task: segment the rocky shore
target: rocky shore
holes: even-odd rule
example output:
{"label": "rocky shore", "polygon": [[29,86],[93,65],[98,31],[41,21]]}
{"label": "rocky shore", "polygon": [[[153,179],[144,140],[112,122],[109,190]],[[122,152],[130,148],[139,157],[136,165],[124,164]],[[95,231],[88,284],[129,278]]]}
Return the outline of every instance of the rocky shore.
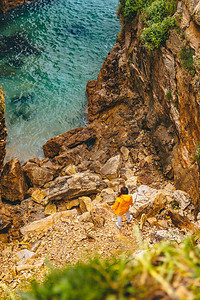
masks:
{"label": "rocky shore", "polygon": [[1,10],[4,14],[5,13],[10,10],[20,6],[28,2],[27,0],[0,0],[0,12]]}
{"label": "rocky shore", "polygon": [[[142,20],[138,19],[135,25],[125,24],[118,36],[118,41],[104,62],[97,79],[89,82],[86,89],[88,100],[88,122],[86,127],[78,128],[50,139],[43,146],[45,158],[41,161],[36,158],[32,159],[21,165],[18,159],[14,159],[4,165],[0,179],[1,193],[0,214],[0,236],[2,281],[14,288],[18,286],[22,278],[28,278],[34,275],[32,270],[39,270],[47,257],[55,266],[60,266],[67,261],[71,263],[97,252],[104,257],[123,251],[128,252],[137,250],[134,226],[139,226],[141,235],[149,244],[153,244],[164,238],[180,241],[190,231],[199,232],[199,164],[194,160],[195,150],[199,142],[199,98],[198,65],[200,37],[199,32],[199,20],[194,13],[198,11],[196,2],[178,1],[178,9],[176,15],[180,30],[172,30],[165,46],[150,53],[141,43],[140,36]],[[115,227],[115,216],[110,210],[119,190],[124,184],[134,196],[135,202],[132,212],[134,219],[130,225],[123,223],[122,232]],[[179,52],[185,45],[193,50],[195,76],[184,68]],[[13,271],[6,275],[8,269]]]}

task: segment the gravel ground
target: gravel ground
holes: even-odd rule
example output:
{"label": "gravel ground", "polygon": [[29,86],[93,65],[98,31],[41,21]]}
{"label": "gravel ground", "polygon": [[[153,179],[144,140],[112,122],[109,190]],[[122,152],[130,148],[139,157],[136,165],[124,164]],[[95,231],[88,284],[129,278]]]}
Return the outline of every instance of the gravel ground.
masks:
{"label": "gravel ground", "polygon": [[[107,258],[113,255],[118,255],[122,253],[129,254],[135,252],[138,248],[137,240],[135,236],[134,227],[137,223],[134,219],[128,224],[124,218],[121,231],[116,227],[116,217],[108,207],[104,206],[103,211],[105,223],[103,227],[95,227],[93,223],[86,223],[80,222],[76,216],[70,217],[66,219],[61,219],[51,227],[44,232],[30,235],[20,242],[16,241],[8,245],[0,244],[0,270],[1,268],[0,282],[1,292],[4,296],[5,285],[12,291],[21,288],[27,282],[34,278],[41,281],[48,270],[46,264],[46,260],[55,267],[61,267],[81,261],[85,262],[89,259],[97,255],[103,258]],[[33,256],[27,260],[19,259],[18,254],[24,249],[34,252]]]}

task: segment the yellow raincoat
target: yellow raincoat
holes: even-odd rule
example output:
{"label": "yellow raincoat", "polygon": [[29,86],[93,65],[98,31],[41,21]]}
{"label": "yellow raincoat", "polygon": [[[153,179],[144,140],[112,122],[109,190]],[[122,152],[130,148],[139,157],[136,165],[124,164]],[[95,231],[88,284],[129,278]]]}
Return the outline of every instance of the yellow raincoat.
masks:
{"label": "yellow raincoat", "polygon": [[117,215],[120,216],[128,212],[129,208],[129,206],[132,206],[133,204],[133,200],[132,195],[120,195],[116,200],[114,204],[111,208],[111,209],[115,211],[113,212]]}

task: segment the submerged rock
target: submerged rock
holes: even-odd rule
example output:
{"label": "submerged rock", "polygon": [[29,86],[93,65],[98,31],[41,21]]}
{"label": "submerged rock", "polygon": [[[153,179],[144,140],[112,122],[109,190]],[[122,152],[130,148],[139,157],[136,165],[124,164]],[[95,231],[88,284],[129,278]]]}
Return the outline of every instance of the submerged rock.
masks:
{"label": "submerged rock", "polygon": [[28,35],[25,33],[21,32],[17,32],[11,36],[0,36],[0,58],[2,59],[6,57],[13,57],[11,56],[16,55],[20,56],[23,55],[23,56],[34,55],[38,55],[40,52],[40,50],[33,46],[29,40]]}
{"label": "submerged rock", "polygon": [[57,33],[60,35],[66,36],[66,38],[69,34],[72,35],[73,35],[77,37],[85,36],[89,34],[89,30],[88,29],[84,24],[80,23],[76,23],[69,26],[62,26],[61,28],[57,28]]}
{"label": "submerged rock", "polygon": [[10,58],[7,62],[6,64],[10,67],[19,68],[23,65],[23,60],[19,58]]}
{"label": "submerged rock", "polygon": [[3,65],[4,66],[0,66],[0,77],[5,77],[9,78],[9,77],[11,78],[16,75],[16,74],[15,70],[11,69],[12,68],[7,68]]}
{"label": "submerged rock", "polygon": [[89,32],[89,31],[84,24],[80,23],[75,23],[77,24],[74,24],[71,26],[67,28],[67,31],[73,35],[80,36],[84,35],[84,36],[88,34]]}
{"label": "submerged rock", "polygon": [[33,103],[34,101],[34,95],[30,94],[26,94],[28,95],[20,95],[22,96],[12,98],[11,101],[10,105],[14,114],[14,115],[27,121],[34,117],[35,113],[36,115],[36,110]]}
{"label": "submerged rock", "polygon": [[14,112],[14,113],[18,118],[22,118],[23,120],[27,121],[33,118],[35,114],[36,113],[34,108],[28,103],[24,103],[18,107],[17,105],[16,108]]}
{"label": "submerged rock", "polygon": [[18,97],[13,97],[11,100],[12,103],[21,103],[19,102],[23,103],[30,102],[34,102],[34,95],[30,94],[26,94],[28,95],[21,95]]}

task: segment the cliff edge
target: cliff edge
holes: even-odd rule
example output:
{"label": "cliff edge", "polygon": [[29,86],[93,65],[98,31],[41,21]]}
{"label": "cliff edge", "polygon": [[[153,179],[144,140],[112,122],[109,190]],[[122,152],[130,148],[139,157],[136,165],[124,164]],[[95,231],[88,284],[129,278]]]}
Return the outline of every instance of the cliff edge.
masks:
{"label": "cliff edge", "polygon": [[53,204],[53,209],[51,213],[76,207],[80,206],[79,197],[88,196],[92,199],[101,194],[104,189],[111,188],[110,193],[115,197],[114,190],[128,184],[132,193],[141,185],[147,185],[152,188],[161,189],[165,188],[169,182],[175,183],[175,187],[188,193],[192,200],[192,211],[196,218],[199,211],[199,158],[198,147],[200,138],[199,127],[199,55],[200,31],[198,23],[198,6],[196,2],[178,1],[173,0],[155,1],[147,7],[134,8],[129,16],[130,7],[126,8],[126,1],[121,0],[119,11],[122,23],[122,30],[118,36],[118,41],[104,62],[97,79],[88,82],[86,92],[88,99],[88,123],[86,127],[77,128],[55,137],[46,142],[43,146],[45,157],[42,161],[38,159],[31,159],[22,166],[18,160],[14,159],[4,166],[0,179],[2,203],[1,202],[2,229],[13,239],[20,237],[19,228],[27,223],[44,217],[48,208]]}
{"label": "cliff edge", "polygon": [[[91,81],[87,84],[88,108],[88,128],[93,128],[96,132],[91,149],[107,149],[110,154],[116,153],[123,146],[128,147],[132,154],[133,162],[137,162],[138,154],[138,145],[146,145],[146,153],[154,155],[154,166],[156,162],[156,156],[165,177],[174,181],[176,187],[189,193],[193,200],[197,214],[199,210],[199,180],[198,147],[200,139],[199,114],[199,98],[200,94],[199,77],[199,46],[200,40],[199,17],[200,16],[198,1],[154,1],[153,5],[168,3],[166,16],[161,16],[165,22],[156,23],[155,13],[156,7],[143,11],[140,7],[134,14],[131,10],[131,18],[126,10],[126,1],[121,1],[119,12],[122,22],[122,29],[118,37],[119,41],[107,57],[96,81]],[[57,147],[57,152],[61,151],[57,146],[62,144],[60,135],[44,144],[44,151],[46,156],[53,157],[59,153],[49,153]],[[140,167],[140,171],[145,173],[145,168]],[[153,25],[149,30],[148,24]],[[147,172],[152,174],[152,170]]]}
{"label": "cliff edge", "polygon": [[[143,105],[143,117],[142,124],[146,131],[151,132],[151,136],[162,166],[164,174],[175,181],[175,186],[188,192],[194,200],[196,210],[199,211],[199,184],[198,147],[200,139],[199,114],[199,101],[200,97],[199,74],[199,61],[200,29],[199,27],[200,9],[198,1],[168,1],[168,5],[176,5],[176,11],[173,16],[175,20],[175,24],[171,30],[164,32],[167,38],[166,42],[161,42],[158,48],[156,43],[159,38],[158,33],[164,21],[156,23],[154,14],[156,7],[151,11],[152,5],[146,10],[146,23],[145,21],[144,12],[136,15],[131,22],[125,18],[120,39],[121,46],[124,50],[123,58],[127,63],[127,72],[129,76],[128,82],[138,93],[140,97],[140,101]],[[157,36],[152,34],[154,34],[154,26],[157,26]],[[152,4],[159,3],[159,0]]]}

